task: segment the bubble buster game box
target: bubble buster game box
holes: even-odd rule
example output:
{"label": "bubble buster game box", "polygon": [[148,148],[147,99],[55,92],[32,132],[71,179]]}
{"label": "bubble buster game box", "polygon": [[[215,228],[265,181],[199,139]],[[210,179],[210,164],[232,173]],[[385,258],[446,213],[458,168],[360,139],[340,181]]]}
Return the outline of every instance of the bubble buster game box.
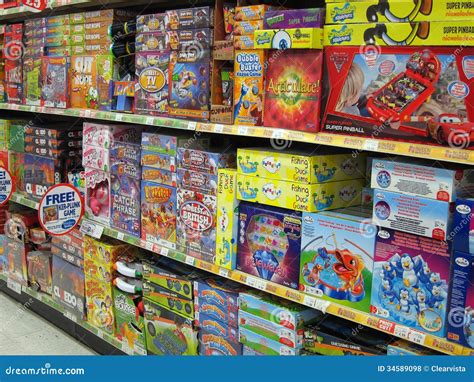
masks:
{"label": "bubble buster game box", "polygon": [[457,51],[458,47],[377,47],[377,49],[339,46],[325,48],[325,75],[324,86],[327,94],[321,130],[326,132],[394,139],[403,141],[427,143],[455,147],[468,148],[474,138],[474,68],[474,48],[466,47],[461,52]]}

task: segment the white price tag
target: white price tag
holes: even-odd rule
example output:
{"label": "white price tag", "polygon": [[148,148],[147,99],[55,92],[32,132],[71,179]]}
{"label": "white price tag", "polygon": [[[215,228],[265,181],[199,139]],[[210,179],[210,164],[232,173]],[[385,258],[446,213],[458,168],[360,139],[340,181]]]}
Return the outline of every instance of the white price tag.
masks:
{"label": "white price tag", "polygon": [[159,251],[160,254],[164,256],[168,256],[169,252],[168,248],[164,247],[161,247]]}
{"label": "white price tag", "polygon": [[18,110],[20,109],[20,105],[16,104],[11,104],[10,107],[10,109],[14,110]]}
{"label": "white price tag", "polygon": [[219,268],[219,274],[220,276],[225,278],[229,278],[229,270],[228,270],[224,268]]}
{"label": "white price tag", "polygon": [[366,139],[363,146],[363,150],[372,151],[378,151],[378,146],[379,142],[375,140],[370,139]]}
{"label": "white price tag", "polygon": [[238,135],[242,135],[244,136],[248,134],[248,126],[239,126],[238,131]]}
{"label": "white price tag", "polygon": [[7,281],[7,287],[12,290],[18,294],[21,294],[22,288],[21,289],[21,284],[16,281],[12,279],[8,278]]}
{"label": "white price tag", "polygon": [[324,313],[326,313],[327,309],[330,305],[330,303],[331,302],[320,299],[316,299],[315,305],[314,308]]}
{"label": "white price tag", "polygon": [[188,121],[188,130],[196,130],[197,124],[198,123],[194,121],[190,121],[189,123]]}
{"label": "white price tag", "polygon": [[152,251],[153,251],[154,246],[153,243],[149,242],[144,242],[144,245],[147,250]]}
{"label": "white price tag", "polygon": [[122,342],[121,349],[123,352],[129,355],[133,355],[133,351],[129,346],[127,341],[126,340]]}
{"label": "white price tag", "polygon": [[68,311],[65,311],[64,314],[65,317],[76,323],[77,323],[78,320],[76,315],[75,315]]}
{"label": "white price tag", "polygon": [[124,233],[120,232],[117,232],[117,238],[118,240],[122,240],[123,242],[124,238]]}
{"label": "white price tag", "polygon": [[275,139],[282,139],[284,136],[284,132],[281,130],[273,130],[272,134],[272,138]]}
{"label": "white price tag", "polygon": [[259,289],[260,290],[265,291],[267,285],[266,281],[259,279],[256,280],[255,288]]}
{"label": "white price tag", "polygon": [[186,256],[185,261],[185,263],[189,265],[194,266],[195,260],[196,259],[190,256]]}
{"label": "white price tag", "polygon": [[34,106],[30,106],[29,111],[31,112],[35,112],[36,111],[36,107]]}
{"label": "white price tag", "polygon": [[87,109],[85,109],[84,112],[84,117],[88,118],[90,117],[92,113],[91,114],[91,110]]}
{"label": "white price tag", "polygon": [[89,236],[93,237],[97,239],[100,239],[104,230],[104,226],[101,225],[96,223],[89,220],[83,220],[81,224],[80,231],[85,234]]}
{"label": "white price tag", "polygon": [[214,131],[215,133],[219,133],[219,134],[223,133],[224,126],[221,124],[215,124],[214,127]]}
{"label": "white price tag", "polygon": [[99,330],[97,332],[97,336],[101,339],[105,338],[104,337],[103,331]]}
{"label": "white price tag", "polygon": [[119,113],[115,115],[115,121],[123,121],[123,114]]}
{"label": "white price tag", "polygon": [[401,325],[395,325],[394,331],[394,335],[398,337],[405,338],[405,339],[408,338],[408,337],[410,330],[409,328]]}
{"label": "white price tag", "polygon": [[412,330],[408,333],[408,340],[415,343],[420,344],[424,344],[426,336],[427,335],[423,333],[418,331]]}
{"label": "white price tag", "polygon": [[254,277],[248,276],[247,277],[246,284],[251,287],[256,288],[258,281],[258,279]]}
{"label": "white price tag", "polygon": [[145,124],[148,125],[154,125],[154,117],[147,117],[145,121]]}
{"label": "white price tag", "polygon": [[311,296],[305,295],[304,297],[303,304],[312,308],[315,308],[317,299]]}

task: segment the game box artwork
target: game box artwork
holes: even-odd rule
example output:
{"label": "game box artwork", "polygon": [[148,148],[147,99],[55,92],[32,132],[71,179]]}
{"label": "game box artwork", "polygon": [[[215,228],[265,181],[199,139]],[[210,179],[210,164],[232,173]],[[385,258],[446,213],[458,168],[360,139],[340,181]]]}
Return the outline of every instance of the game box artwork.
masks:
{"label": "game box artwork", "polygon": [[299,283],[298,278],[300,259],[302,228],[301,213],[256,204],[240,203],[239,208],[238,247],[236,268],[241,271],[297,290]]}
{"label": "game box artwork", "polygon": [[42,106],[60,108],[65,108],[69,107],[68,83],[69,57],[42,57],[42,76],[41,99]]}
{"label": "game box artwork", "polygon": [[474,254],[474,220],[473,216],[474,210],[474,199],[468,198],[459,198],[456,202],[453,221],[453,235],[454,233],[453,242],[454,250],[470,254]]}
{"label": "game box artwork", "polygon": [[264,125],[272,127],[284,127],[289,129],[315,132],[319,128],[321,87],[323,56],[322,50],[293,50],[289,49],[284,51],[274,60],[269,61],[266,71],[264,106]]}
{"label": "game box artwork", "polygon": [[140,180],[124,175],[116,175],[112,174],[110,177],[111,187],[111,201],[110,222],[111,226],[138,237],[140,237]]}
{"label": "game box artwork", "polygon": [[115,329],[115,323],[112,290],[112,284],[109,282],[102,282],[95,278],[86,276],[85,279],[85,292],[87,308],[87,319],[90,324],[110,334],[113,334]]}
{"label": "game box artwork", "polygon": [[456,47],[380,47],[376,49],[359,49],[359,47],[338,47],[326,47],[325,60],[325,79],[324,85],[327,96],[323,121],[321,131],[382,138],[442,145],[453,147],[468,148],[474,135],[474,93],[472,89],[474,85],[474,48],[466,47],[459,53]]}
{"label": "game box artwork", "polygon": [[86,169],[85,174],[85,216],[92,219],[108,225],[110,224],[111,189],[110,180],[110,174],[96,169]]}
{"label": "game box artwork", "polygon": [[306,293],[366,312],[370,311],[370,296],[372,285],[372,272],[376,232],[378,228],[370,223],[370,211],[351,214],[337,211],[320,213],[303,213],[303,233],[299,279],[300,289]]}
{"label": "game box artwork", "polygon": [[169,52],[141,52],[136,54],[135,61],[135,68],[137,80],[137,84],[135,88],[135,111],[140,114],[155,115],[160,115],[164,116],[168,115],[169,109],[168,101],[169,89],[169,76],[168,72],[170,57]]}
{"label": "game box artwork", "polygon": [[394,322],[438,336],[444,337],[446,333],[446,317],[448,301],[448,287],[450,283],[450,268],[451,260],[450,249],[446,243],[441,241],[388,229],[380,229],[376,236],[371,302],[371,313]]}

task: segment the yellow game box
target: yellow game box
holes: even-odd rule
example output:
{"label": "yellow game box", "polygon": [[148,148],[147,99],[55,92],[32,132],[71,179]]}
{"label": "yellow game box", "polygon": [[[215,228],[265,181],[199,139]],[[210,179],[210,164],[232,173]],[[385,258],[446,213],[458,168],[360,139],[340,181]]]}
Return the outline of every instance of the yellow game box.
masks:
{"label": "yellow game box", "polygon": [[327,4],[326,9],[326,24],[355,23],[380,22],[401,23],[424,21],[466,20],[474,19],[474,6],[471,0],[440,0],[420,1],[416,2],[412,0],[392,0],[384,2],[377,0],[370,0],[368,1],[346,2],[339,2]]}
{"label": "yellow game box", "polygon": [[238,209],[239,201],[236,197],[237,169],[220,169],[218,173],[217,198],[217,218],[216,241],[216,252],[215,263],[219,266],[230,269],[235,269],[237,250],[237,241],[236,243],[238,220]]}
{"label": "yellow game box", "polygon": [[351,153],[324,153],[324,151],[317,155],[313,155],[296,150],[288,150],[284,151],[270,150],[263,148],[246,148],[237,150],[237,158],[238,172],[241,174],[279,180],[310,184],[322,183],[364,178],[366,169],[365,165],[366,159],[366,154],[357,155],[354,159]]}
{"label": "yellow game box", "polygon": [[237,174],[237,198],[242,201],[256,202],[262,204],[306,212],[315,212],[340,208],[347,207],[351,205],[359,205],[361,202],[361,191],[365,183],[365,179],[359,179],[336,182],[332,182],[316,184],[307,184],[278,180],[241,174]]}
{"label": "yellow game box", "polygon": [[428,22],[398,23],[377,23],[329,25],[324,25],[324,45],[328,46],[332,45],[343,46],[377,45],[386,46],[474,46],[474,19],[461,21]]}
{"label": "yellow game box", "polygon": [[254,49],[260,49],[322,49],[323,45],[322,41],[323,39],[323,28],[294,28],[292,29],[283,29],[279,30],[275,29],[259,30],[255,30],[254,35]]}

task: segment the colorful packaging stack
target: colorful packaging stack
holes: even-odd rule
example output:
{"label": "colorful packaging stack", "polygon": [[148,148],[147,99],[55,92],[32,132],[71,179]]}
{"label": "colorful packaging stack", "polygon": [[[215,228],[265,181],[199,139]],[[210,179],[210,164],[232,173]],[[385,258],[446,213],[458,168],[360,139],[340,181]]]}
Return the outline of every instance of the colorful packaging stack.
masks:
{"label": "colorful packaging stack", "polygon": [[19,104],[23,104],[23,74],[22,70],[23,62],[22,56],[23,52],[23,25],[22,23],[6,25],[5,27],[3,51],[2,51],[5,64],[5,81],[4,85],[6,96],[6,100],[8,103]]}
{"label": "colorful packaging stack", "polygon": [[[140,143],[141,132],[141,128],[137,126],[117,125],[106,125],[91,123],[84,123],[83,130],[83,152],[82,161],[85,171],[85,216],[108,226],[111,220],[112,200],[112,195],[111,170],[114,165],[120,163],[120,158],[125,152],[114,151],[117,145],[117,151],[121,147],[128,147],[121,144],[125,142],[132,145]],[[121,216],[132,217],[130,227],[135,227],[133,232],[136,232],[136,217],[139,211],[125,209],[128,214],[118,214],[118,219],[114,220],[114,224],[117,223],[118,228],[124,229],[120,220]],[[133,176],[129,176],[130,182],[130,191],[129,195],[137,196],[136,190],[132,189],[134,181],[137,188],[137,182],[133,178]],[[137,146],[131,146],[134,153],[133,158],[137,159]],[[123,198],[123,201],[131,203],[129,199]],[[127,160],[124,162],[126,167],[130,161]],[[115,186],[117,186],[117,177],[115,177]],[[133,170],[130,170],[130,175],[133,175]],[[120,209],[119,204],[117,204],[117,209]],[[117,189],[115,191],[117,195]]]}
{"label": "colorful packaging stack", "polygon": [[320,151],[316,154],[311,154],[305,151],[293,150],[280,151],[257,148],[255,149],[238,149],[238,156],[237,199],[255,202],[299,211],[312,212],[345,207],[360,204],[360,193],[364,184],[365,170],[365,154],[354,157],[350,153],[329,151]]}
{"label": "colorful packaging stack", "polygon": [[239,340],[244,346],[244,355],[299,355],[303,349],[303,337],[304,327],[323,315],[319,311],[286,301],[280,301],[262,293],[240,293],[239,300]]}
{"label": "colorful packaging stack", "polygon": [[242,291],[242,287],[230,281],[224,281],[213,278],[204,278],[194,282],[195,317],[199,329],[199,354],[204,356],[221,355],[231,356],[242,355],[242,346],[239,342],[238,333],[238,312],[239,308],[238,303],[239,292]]}
{"label": "colorful packaging stack", "polygon": [[24,133],[25,135],[24,127],[28,125],[28,121],[20,120],[3,119],[0,120],[1,128],[1,133],[3,140],[1,155],[1,160],[3,164],[14,176],[15,192],[23,193],[25,189],[24,184]]}
{"label": "colorful packaging stack", "polygon": [[230,149],[211,152],[193,148],[179,147],[177,158],[178,177],[177,200],[177,249],[194,257],[209,262],[214,262],[216,244],[217,182],[218,169],[235,167],[235,153]]}
{"label": "colorful packaging stack", "polygon": [[174,117],[204,120],[209,120],[210,114],[210,78],[211,48],[213,44],[214,9],[209,6],[204,7],[197,7],[166,11],[166,28],[168,32],[170,46],[171,50],[169,71],[170,75],[169,94],[169,114]]}
{"label": "colorful packaging stack", "polygon": [[146,342],[148,354],[163,355],[198,355],[198,347],[197,332],[194,326],[193,280],[200,276],[194,269],[163,258],[143,263],[143,275],[144,281],[143,288],[145,311]]}
{"label": "colorful packaging stack", "polygon": [[135,89],[135,112],[139,114],[168,116],[169,110],[169,69],[170,57],[168,36],[166,32],[166,13],[154,14],[137,16],[136,23],[137,33],[135,39],[135,63],[136,79],[137,85]]}
{"label": "colorful packaging stack", "polygon": [[41,106],[41,82],[42,62],[46,40],[47,29],[46,22],[46,18],[26,20],[24,26],[24,40],[25,48],[23,56],[23,93],[24,103],[28,105],[37,106]]}

